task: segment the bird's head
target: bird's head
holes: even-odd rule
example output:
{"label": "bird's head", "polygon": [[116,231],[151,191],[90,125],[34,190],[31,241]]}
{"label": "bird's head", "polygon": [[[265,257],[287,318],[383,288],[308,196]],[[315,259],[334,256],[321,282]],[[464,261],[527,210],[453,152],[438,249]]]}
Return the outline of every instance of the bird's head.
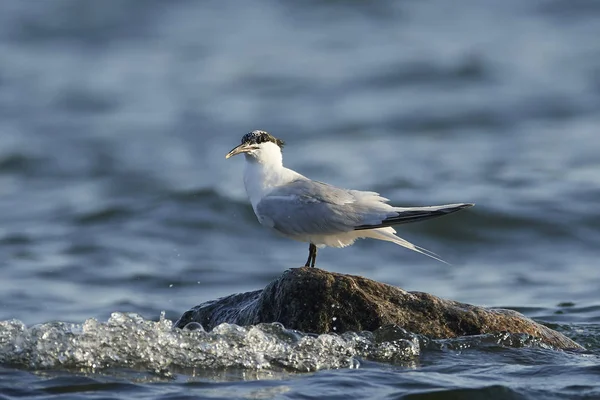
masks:
{"label": "bird's head", "polygon": [[260,130],[255,130],[246,134],[242,137],[241,144],[231,150],[224,158],[228,158],[244,152],[248,159],[257,161],[262,163],[271,161],[272,160],[279,160],[281,163],[281,151],[285,143],[280,139],[276,138],[267,132]]}

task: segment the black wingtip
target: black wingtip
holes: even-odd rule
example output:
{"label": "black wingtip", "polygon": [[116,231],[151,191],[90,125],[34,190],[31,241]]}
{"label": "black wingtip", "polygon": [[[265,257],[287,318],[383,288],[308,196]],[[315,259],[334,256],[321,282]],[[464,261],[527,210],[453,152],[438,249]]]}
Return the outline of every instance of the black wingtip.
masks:
{"label": "black wingtip", "polygon": [[431,219],[451,214],[464,209],[474,206],[474,203],[458,203],[454,204],[441,206],[438,207],[446,207],[435,210],[429,210],[416,208],[411,210],[411,209],[400,212],[395,216],[387,218],[379,224],[366,225],[362,225],[354,227],[354,230],[359,230],[372,229],[398,225]]}
{"label": "black wingtip", "polygon": [[460,203],[462,204],[458,204],[453,207],[450,207],[446,209],[440,210],[442,213],[449,214],[465,209],[472,207],[476,204],[473,203]]}

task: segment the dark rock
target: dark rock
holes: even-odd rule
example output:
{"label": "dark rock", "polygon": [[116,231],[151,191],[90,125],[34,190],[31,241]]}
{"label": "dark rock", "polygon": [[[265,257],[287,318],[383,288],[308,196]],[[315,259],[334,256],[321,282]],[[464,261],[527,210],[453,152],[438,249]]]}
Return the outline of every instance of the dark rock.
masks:
{"label": "dark rock", "polygon": [[399,288],[361,277],[328,272],[320,269],[303,267],[285,271],[281,276],[267,285],[263,290],[233,295],[199,305],[183,314],[175,326],[181,328],[191,322],[199,322],[207,331],[224,322],[240,325],[251,325],[267,322],[280,322],[287,328],[318,334],[331,332],[342,333],[348,331],[374,331],[381,326],[394,324],[409,331],[436,339],[501,332],[524,333],[540,338],[545,344],[562,349],[582,349],[582,347],[567,337],[512,310],[490,309],[443,299],[421,292],[408,292]]}

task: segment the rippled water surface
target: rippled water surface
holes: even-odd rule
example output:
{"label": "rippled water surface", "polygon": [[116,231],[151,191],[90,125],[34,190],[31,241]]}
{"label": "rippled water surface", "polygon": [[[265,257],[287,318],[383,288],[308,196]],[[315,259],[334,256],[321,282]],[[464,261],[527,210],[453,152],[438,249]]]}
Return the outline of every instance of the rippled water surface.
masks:
{"label": "rippled water surface", "polygon": [[[35,3],[6,0],[0,3],[0,397],[73,398],[479,398],[484,399],[600,398],[600,228],[600,2],[563,0],[326,2],[112,1],[53,0]],[[571,337],[588,349],[584,352],[563,352],[544,348],[534,338],[502,334],[439,342],[399,331],[383,338],[376,332],[351,332],[344,335],[311,335],[274,324],[249,327],[223,325],[212,331],[170,329],[180,314],[196,304],[232,293],[260,289],[288,268],[304,264],[308,246],[276,236],[259,225],[247,201],[242,182],[243,158],[223,159],[246,131],[262,128],[285,140],[284,163],[312,178],[345,187],[378,191],[398,205],[425,205],[474,201],[475,208],[443,218],[398,229],[401,236],[441,255],[451,267],[385,242],[361,241],[349,248],[319,251],[319,268],[358,275],[476,305],[513,308]]]}

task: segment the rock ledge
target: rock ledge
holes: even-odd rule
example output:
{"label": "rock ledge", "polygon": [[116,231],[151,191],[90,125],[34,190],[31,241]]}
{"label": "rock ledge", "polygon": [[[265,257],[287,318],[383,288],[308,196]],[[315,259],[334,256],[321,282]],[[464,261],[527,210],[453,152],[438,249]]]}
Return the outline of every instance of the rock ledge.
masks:
{"label": "rock ledge", "polygon": [[381,326],[393,324],[412,332],[435,339],[503,332],[528,334],[541,339],[543,343],[559,349],[583,349],[580,345],[562,334],[532,320],[515,311],[502,309],[489,309],[439,298],[423,292],[408,292],[396,287],[357,276],[334,273],[319,269],[302,267],[288,270],[261,290],[233,295],[204,303],[184,313],[176,323],[176,327],[182,328],[191,322],[200,323],[207,331],[224,322],[240,325],[253,325],[266,322],[280,322],[287,328],[313,333],[342,333],[348,331],[374,331]]}

